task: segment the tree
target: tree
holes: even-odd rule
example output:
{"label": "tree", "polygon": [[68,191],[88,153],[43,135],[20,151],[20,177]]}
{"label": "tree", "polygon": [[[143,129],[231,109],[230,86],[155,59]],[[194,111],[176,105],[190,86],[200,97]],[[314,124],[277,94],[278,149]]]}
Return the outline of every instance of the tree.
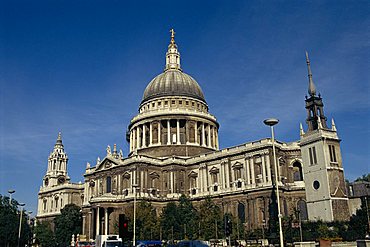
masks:
{"label": "tree", "polygon": [[[0,225],[0,246],[16,246],[18,242],[18,233],[20,218],[20,212],[18,209],[18,202],[12,198],[12,202],[10,204],[10,198],[5,196],[0,195],[0,222],[3,222]],[[22,228],[20,241],[20,245],[24,245],[27,244],[31,236],[30,226],[27,223],[27,215],[24,213],[22,213]]]}
{"label": "tree", "polygon": [[197,232],[198,224],[198,214],[196,210],[193,206],[190,200],[184,195],[182,195],[179,199],[178,212],[178,216],[180,223],[182,223],[180,226],[181,231],[183,234],[183,239],[196,239],[198,231]]}
{"label": "tree", "polygon": [[172,239],[170,240],[177,239],[181,239],[181,235],[180,231],[181,227],[181,223],[179,219],[177,210],[177,206],[175,202],[169,202],[165,207],[162,212],[160,220],[161,229],[162,229],[163,238],[166,239]]}
{"label": "tree", "polygon": [[36,242],[42,247],[52,247],[56,246],[54,233],[52,231],[49,223],[45,222],[38,222],[35,228],[34,227],[34,231],[36,238]]}
{"label": "tree", "polygon": [[136,226],[138,235],[138,239],[144,240],[153,239],[159,239],[159,233],[158,220],[155,209],[153,207],[149,202],[145,201],[141,201],[139,205],[138,206],[136,220]]}
{"label": "tree", "polygon": [[55,226],[55,234],[58,245],[62,247],[69,246],[71,239],[72,234],[76,235],[81,233],[82,227],[82,215],[80,211],[80,207],[74,204],[68,204],[61,210],[61,214],[56,216],[54,220]]}
{"label": "tree", "polygon": [[218,238],[221,238],[224,234],[224,227],[223,214],[219,206],[214,203],[210,197],[208,197],[201,203],[199,211],[199,223],[201,231],[200,232],[200,237],[201,237],[206,240]]}
{"label": "tree", "polygon": [[370,182],[370,173],[366,174],[363,174],[362,177],[357,178],[355,181],[355,182],[362,181]]}

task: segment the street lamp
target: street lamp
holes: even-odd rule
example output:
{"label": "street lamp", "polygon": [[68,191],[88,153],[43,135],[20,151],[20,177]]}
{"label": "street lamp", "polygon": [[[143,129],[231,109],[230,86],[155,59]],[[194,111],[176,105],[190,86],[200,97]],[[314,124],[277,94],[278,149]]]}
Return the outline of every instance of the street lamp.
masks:
{"label": "street lamp", "polygon": [[271,130],[272,143],[273,151],[273,156],[274,164],[275,176],[276,192],[277,200],[278,212],[279,230],[280,242],[280,246],[283,247],[284,245],[283,239],[282,222],[282,216],[280,207],[279,188],[278,183],[279,181],[278,176],[278,172],[276,159],[275,142],[274,137],[274,133],[273,126],[277,124],[278,124],[279,120],[278,119],[270,118],[265,120],[264,119],[264,124],[268,126],[270,126]]}
{"label": "street lamp", "polygon": [[132,186],[134,189],[134,217],[133,222],[134,220],[133,225],[133,246],[135,247],[136,245],[136,192],[138,191],[136,191],[138,187],[138,184],[133,184]]}
{"label": "street lamp", "polygon": [[10,205],[12,202],[12,194],[15,193],[15,190],[10,190],[12,189],[8,190],[8,192],[10,196],[9,195],[10,201]]}
{"label": "street lamp", "polygon": [[18,242],[17,246],[19,247],[20,243],[21,232],[22,218],[23,212],[23,208],[25,205],[25,203],[20,203],[18,204],[21,208],[20,216],[19,231],[18,238]]}

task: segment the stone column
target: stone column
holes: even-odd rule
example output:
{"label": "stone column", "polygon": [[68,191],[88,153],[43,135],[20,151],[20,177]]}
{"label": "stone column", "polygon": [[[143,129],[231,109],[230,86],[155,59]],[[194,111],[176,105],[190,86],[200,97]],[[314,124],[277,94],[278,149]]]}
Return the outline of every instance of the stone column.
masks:
{"label": "stone column", "polygon": [[158,144],[161,145],[161,122],[159,119],[158,126]]}
{"label": "stone column", "polygon": [[204,123],[202,123],[202,146],[206,146],[205,143],[205,130]]}
{"label": "stone column", "polygon": [[256,184],[255,177],[254,166],[254,162],[253,157],[250,157],[250,161],[251,173],[252,184]]}
{"label": "stone column", "polygon": [[225,181],[224,166],[224,162],[221,162],[220,167],[220,174],[222,186],[221,187],[223,190],[225,187]]}
{"label": "stone column", "polygon": [[149,128],[149,147],[152,146],[153,142],[153,135],[152,134],[153,130],[152,123],[150,123]]}
{"label": "stone column", "polygon": [[272,181],[271,174],[271,170],[270,157],[268,153],[266,154],[265,155],[266,164],[267,170],[267,181],[271,182]]}
{"label": "stone column", "polygon": [[263,183],[266,183],[266,172],[265,159],[263,154],[261,157],[262,165],[261,163],[262,169],[262,176],[263,180],[262,178]]}
{"label": "stone column", "polygon": [[136,149],[136,130],[134,127],[132,130],[133,135],[132,146],[133,150],[132,151],[135,149]]}
{"label": "stone column", "polygon": [[225,165],[226,181],[226,188],[229,188],[230,186],[230,178],[229,169],[229,165],[227,161],[226,160]]}
{"label": "stone column", "polygon": [[197,144],[198,142],[198,135],[197,137],[198,132],[197,127],[198,129],[197,124],[197,123],[195,120],[194,125],[195,132],[194,135],[195,133],[194,139],[194,143]]}
{"label": "stone column", "polygon": [[170,120],[167,120],[167,145],[170,145],[171,144],[171,140],[170,125]]}
{"label": "stone column", "polygon": [[213,144],[213,148],[216,148],[216,143],[215,132],[215,128],[216,127],[212,126],[212,136]]}
{"label": "stone column", "polygon": [[207,127],[208,127],[208,147],[212,147],[211,142],[211,129],[209,123]]}
{"label": "stone column", "polygon": [[136,145],[136,149],[139,149],[140,147],[140,130],[139,126],[137,127],[136,128],[136,138],[137,144]]}
{"label": "stone column", "polygon": [[186,119],[185,121],[185,144],[188,144],[189,142],[190,137],[189,136],[189,123]]}
{"label": "stone column", "polygon": [[86,219],[86,215],[84,213],[82,216],[82,235],[85,235]]}
{"label": "stone column", "polygon": [[216,149],[218,149],[218,133],[216,128],[216,134],[215,132],[216,136]]}
{"label": "stone column", "polygon": [[88,213],[88,220],[89,218],[88,223],[89,221],[88,228],[88,235],[87,233],[88,239],[92,239],[91,233],[93,232],[93,218],[91,209]]}
{"label": "stone column", "polygon": [[101,208],[97,207],[96,212],[96,235],[100,235],[100,209]]}
{"label": "stone column", "polygon": [[104,234],[107,235],[108,235],[108,208],[104,208],[104,214],[105,212],[104,219]]}
{"label": "stone column", "polygon": [[177,130],[176,134],[177,140],[176,139],[177,143],[177,144],[181,144],[180,137],[180,123],[178,118],[177,121],[177,129],[175,130]]}
{"label": "stone column", "polygon": [[133,143],[132,139],[133,141],[133,133],[134,132],[130,131],[130,151],[131,153],[133,149],[132,145]]}
{"label": "stone column", "polygon": [[202,192],[203,192],[203,185],[204,181],[202,180],[204,180],[202,174],[202,169],[200,166],[199,170],[198,179],[199,187],[199,191]]}
{"label": "stone column", "polygon": [[250,179],[251,181],[250,170],[250,166],[248,158],[245,159],[246,167],[246,177],[247,183],[248,185],[251,183]]}
{"label": "stone column", "polygon": [[142,126],[142,133],[143,131],[142,140],[142,147],[145,148],[146,146],[146,126],[144,123]]}
{"label": "stone column", "polygon": [[117,183],[116,181],[117,186],[116,191],[117,189],[117,194],[120,195],[122,193],[121,178],[122,180],[121,175],[117,174],[119,175],[116,175],[116,179]]}

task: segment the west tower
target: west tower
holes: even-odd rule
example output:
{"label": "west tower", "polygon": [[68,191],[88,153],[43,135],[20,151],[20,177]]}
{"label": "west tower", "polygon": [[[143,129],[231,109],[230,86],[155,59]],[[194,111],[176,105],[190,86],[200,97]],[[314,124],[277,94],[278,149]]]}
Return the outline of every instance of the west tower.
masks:
{"label": "west tower", "polygon": [[308,89],[309,97],[306,96],[305,105],[307,112],[307,117],[306,122],[308,126],[307,132],[305,133],[301,124],[300,137],[300,144],[303,163],[304,177],[306,189],[306,197],[309,220],[321,220],[325,221],[344,220],[349,218],[348,198],[346,193],[344,176],[340,146],[340,141],[333,119],[330,129],[327,124],[327,119],[324,114],[322,98],[320,94],[316,95],[316,88],[313,81],[309,58],[306,51],[306,58],[309,82]]}

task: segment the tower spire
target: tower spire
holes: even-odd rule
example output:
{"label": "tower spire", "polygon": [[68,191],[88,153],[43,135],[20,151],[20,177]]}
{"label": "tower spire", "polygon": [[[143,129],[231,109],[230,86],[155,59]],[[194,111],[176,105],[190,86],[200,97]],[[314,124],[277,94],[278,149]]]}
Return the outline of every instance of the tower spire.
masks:
{"label": "tower spire", "polygon": [[177,46],[175,40],[175,33],[174,29],[170,29],[171,37],[170,43],[168,47],[168,50],[166,54],[166,64],[165,71],[171,69],[177,69],[181,71],[180,60],[180,54],[178,51]]}
{"label": "tower spire", "polygon": [[310,64],[309,55],[308,57],[308,53],[306,50],[306,61],[308,70],[308,74],[309,82],[308,92],[310,96],[314,96],[316,93],[316,88],[312,78],[312,74]]}
{"label": "tower spire", "polygon": [[55,146],[56,147],[63,147],[62,139],[62,135],[61,132],[58,132],[58,135],[57,140]]}

